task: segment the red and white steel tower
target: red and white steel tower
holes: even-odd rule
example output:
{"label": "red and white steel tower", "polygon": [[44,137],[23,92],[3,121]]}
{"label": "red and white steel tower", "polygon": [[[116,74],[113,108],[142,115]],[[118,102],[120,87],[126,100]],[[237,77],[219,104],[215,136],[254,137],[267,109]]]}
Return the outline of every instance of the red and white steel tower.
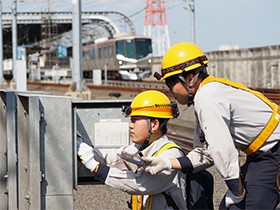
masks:
{"label": "red and white steel tower", "polygon": [[146,9],[144,27],[144,35],[150,36],[152,39],[152,41],[154,56],[162,56],[167,50],[170,46],[170,42],[168,29],[166,13],[166,9],[164,0],[146,0]]}

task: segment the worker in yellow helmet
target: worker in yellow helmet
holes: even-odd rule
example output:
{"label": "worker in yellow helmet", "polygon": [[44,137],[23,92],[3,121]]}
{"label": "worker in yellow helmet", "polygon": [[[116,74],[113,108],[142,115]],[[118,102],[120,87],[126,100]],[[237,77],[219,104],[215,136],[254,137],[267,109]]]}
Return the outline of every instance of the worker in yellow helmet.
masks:
{"label": "worker in yellow helmet", "polygon": [[[178,102],[181,104],[190,106],[193,105],[197,123],[196,125],[194,139],[194,148],[186,157],[170,159],[158,157],[150,158],[144,158],[149,166],[145,169],[154,175],[163,169],[180,169],[185,172],[195,172],[209,167],[214,165],[225,181],[229,189],[221,203],[221,208],[224,207],[231,209],[275,209],[279,201],[279,194],[277,190],[276,181],[280,163],[280,124],[279,126],[280,115],[279,106],[274,103],[258,92],[252,90],[241,84],[233,82],[223,78],[218,78],[208,75],[207,70],[208,59],[201,49],[193,43],[184,42],[176,44],[169,49],[163,57],[161,73],[154,74],[157,79],[163,79]],[[247,154],[246,163],[240,168],[239,156],[241,150]]]}
{"label": "worker in yellow helmet", "polygon": [[147,156],[154,156],[170,158],[174,156],[178,158],[184,156],[183,151],[173,142],[168,139],[166,135],[167,129],[167,124],[168,120],[178,116],[179,112],[175,102],[171,102],[166,95],[158,91],[150,90],[138,94],[133,100],[130,106],[123,108],[123,113],[131,119],[129,126],[131,139],[133,144],[109,151],[105,151],[94,148],[83,142],[81,136],[78,137],[77,146],[77,151],[79,156],[84,164],[91,172],[95,173],[95,179],[110,186],[126,192],[132,195],[130,208],[135,209],[159,209],[186,209],[185,184],[185,174],[179,171],[164,171],[155,176],[144,171],[144,163],[140,157]]}

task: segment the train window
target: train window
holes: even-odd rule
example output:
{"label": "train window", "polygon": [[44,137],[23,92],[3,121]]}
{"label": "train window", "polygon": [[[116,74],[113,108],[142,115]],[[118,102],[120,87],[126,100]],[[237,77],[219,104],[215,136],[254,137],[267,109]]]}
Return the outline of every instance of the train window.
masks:
{"label": "train window", "polygon": [[125,49],[125,43],[122,39],[121,41],[117,41],[116,44],[116,54],[120,54],[126,56]]}
{"label": "train window", "polygon": [[86,59],[88,59],[89,58],[88,53],[88,51],[83,51],[83,55],[82,56]]}
{"label": "train window", "polygon": [[98,58],[102,58],[102,48],[98,48]]}
{"label": "train window", "polygon": [[107,46],[106,49],[106,58],[110,58],[109,57],[110,46]]}
{"label": "train window", "polygon": [[146,57],[147,55],[152,53],[152,46],[151,39],[141,38],[137,38],[135,39],[121,40],[116,42],[116,53],[124,56],[130,58],[140,59]]}
{"label": "train window", "polygon": [[134,41],[130,39],[126,40],[117,41],[116,44],[117,50],[116,48],[117,53],[129,58],[135,58],[135,54]]}
{"label": "train window", "polygon": [[109,47],[109,57],[111,58],[113,55],[113,46],[111,44]]}
{"label": "train window", "polygon": [[103,47],[103,58],[107,58],[108,57],[107,54],[107,47]]}
{"label": "train window", "polygon": [[89,59],[94,57],[94,49],[91,49],[89,52]]}
{"label": "train window", "polygon": [[152,53],[152,46],[151,39],[142,39],[138,38],[140,39],[135,39],[136,58],[136,59],[140,59],[147,56],[148,54]]}
{"label": "train window", "polygon": [[127,52],[126,56],[129,58],[135,58],[134,42],[131,40],[126,40],[126,54]]}

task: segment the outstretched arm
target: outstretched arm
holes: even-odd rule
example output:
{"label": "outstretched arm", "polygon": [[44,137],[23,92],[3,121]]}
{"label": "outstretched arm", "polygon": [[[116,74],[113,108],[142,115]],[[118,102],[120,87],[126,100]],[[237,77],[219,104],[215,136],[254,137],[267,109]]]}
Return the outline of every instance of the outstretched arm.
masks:
{"label": "outstretched arm", "polygon": [[177,170],[181,170],[182,168],[181,164],[179,160],[186,158],[188,157],[182,157],[178,159],[176,158],[157,157],[142,157],[142,158],[146,163],[148,165],[145,169],[145,171],[150,173],[153,175],[157,174],[164,170],[170,170],[172,169]]}

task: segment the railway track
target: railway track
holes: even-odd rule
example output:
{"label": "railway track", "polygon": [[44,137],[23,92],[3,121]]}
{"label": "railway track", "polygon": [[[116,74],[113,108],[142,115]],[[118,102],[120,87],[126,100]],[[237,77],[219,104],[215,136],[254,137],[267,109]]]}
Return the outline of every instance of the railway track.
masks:
{"label": "railway track", "polygon": [[[120,81],[108,81],[106,85],[104,85],[105,90],[106,89],[112,87],[116,90],[120,89],[121,90],[126,90],[130,91],[134,90],[135,92],[139,92],[150,89],[156,89],[161,91],[170,96],[170,95],[169,91],[164,82],[144,81],[138,82],[140,81],[124,81],[126,82]],[[264,94],[265,96],[279,105],[280,105],[280,89],[264,88],[251,88]],[[94,85],[89,85],[87,86],[91,89],[95,89],[97,87]]]}
{"label": "railway track", "polygon": [[[101,91],[101,94],[118,93],[128,92],[136,94],[143,91],[151,89],[155,89],[160,91],[166,94],[171,97],[172,96],[169,91],[164,82],[144,81],[139,82],[133,81],[107,81],[106,84],[99,85],[95,85],[91,83],[87,83],[87,88],[94,94]],[[57,94],[61,95],[67,91],[71,90],[72,85],[70,82],[66,83],[55,83],[40,81],[29,81],[27,85],[29,90],[33,90],[48,91],[52,92],[53,94]],[[253,89],[259,91],[271,100],[275,102],[276,104],[280,105],[280,89],[262,88],[255,88]]]}

